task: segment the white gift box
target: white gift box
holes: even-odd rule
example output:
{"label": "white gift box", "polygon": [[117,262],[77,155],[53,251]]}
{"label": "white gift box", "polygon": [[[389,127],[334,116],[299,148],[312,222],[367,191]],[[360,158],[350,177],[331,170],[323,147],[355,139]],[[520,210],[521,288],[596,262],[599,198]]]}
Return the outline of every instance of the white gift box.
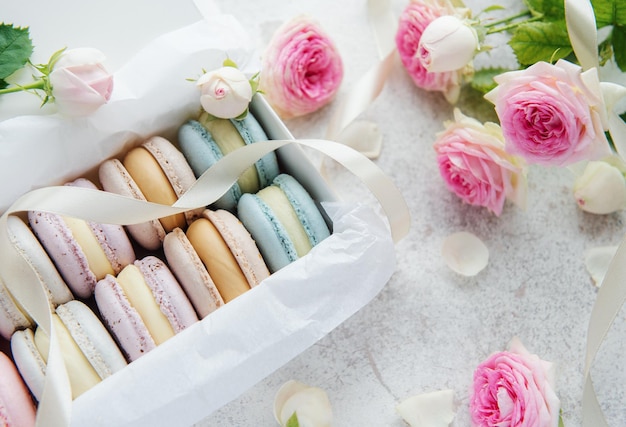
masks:
{"label": "white gift box", "polygon": [[[366,304],[382,289],[396,267],[393,242],[386,222],[370,208],[338,202],[299,146],[292,144],[277,149],[281,170],[295,176],[320,203],[332,224],[333,234],[304,257],[279,271],[250,291],[230,302],[76,399],[71,406],[71,425],[108,426],[141,425],[164,426],[193,424],[233,399],[310,346]],[[0,211],[5,211],[18,196],[34,188],[61,183],[82,175],[89,176],[103,160],[120,154],[152,135],[163,135],[175,142],[176,129],[186,120],[197,115],[199,106],[198,90],[186,80],[204,69],[217,68],[227,56],[249,72],[250,52],[240,43],[244,38],[232,37],[242,32],[234,18],[222,17],[214,22],[202,21],[157,38],[116,73],[114,95],[112,101],[87,118],[67,119],[54,114],[17,117],[0,123],[0,178],[12,184],[0,194]],[[256,97],[250,109],[272,139],[293,139],[287,129],[261,97]]]}

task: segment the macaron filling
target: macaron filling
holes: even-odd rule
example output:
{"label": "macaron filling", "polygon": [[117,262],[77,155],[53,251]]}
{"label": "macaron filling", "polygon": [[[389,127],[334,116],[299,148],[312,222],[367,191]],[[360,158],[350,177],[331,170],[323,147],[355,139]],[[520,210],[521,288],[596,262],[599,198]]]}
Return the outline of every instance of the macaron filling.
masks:
{"label": "macaron filling", "polygon": [[[246,145],[240,134],[230,120],[210,118],[207,114],[202,114],[198,120],[212,136],[215,142],[224,156]],[[252,193],[257,191],[260,186],[258,174],[255,166],[251,166],[240,176],[237,182],[242,193]]]}
{"label": "macaron filling", "polygon": [[[123,164],[147,200],[153,202],[166,205],[173,205],[178,199],[178,198],[169,180],[157,161],[148,150],[142,147],[137,147],[129,152],[124,159]],[[187,223],[185,215],[181,213],[165,217],[159,219],[164,229],[169,232],[178,227],[185,228]]]}
{"label": "macaron filling", "polygon": [[303,257],[311,250],[312,246],[308,236],[297,214],[289,200],[283,191],[278,187],[273,185],[260,190],[256,195],[269,206],[286,231],[296,250],[298,257]]}
{"label": "macaron filling", "polygon": [[187,231],[187,237],[205,266],[217,288],[224,302],[228,302],[251,288],[235,257],[224,240],[219,232],[210,220],[204,218],[200,218],[192,223]]}
{"label": "macaron filling", "polygon": [[117,281],[128,300],[130,304],[137,312],[143,321],[154,341],[158,345],[164,342],[176,334],[167,318],[162,312],[154,296],[143,275],[137,266],[130,264],[123,269],[117,276]]}
{"label": "macaron filling", "polygon": [[82,220],[70,217],[61,217],[70,230],[75,240],[82,250],[87,260],[89,268],[93,273],[98,281],[108,274],[115,274],[112,266],[107,256],[96,237],[87,223]]}
{"label": "macaron filling", "polygon": [[[58,341],[63,355],[63,359],[68,372],[72,394],[74,399],[97,384],[102,380],[81,350],[57,314],[53,314],[52,319]],[[39,352],[46,363],[50,344],[49,337],[41,328],[37,328],[35,335],[35,343]]]}

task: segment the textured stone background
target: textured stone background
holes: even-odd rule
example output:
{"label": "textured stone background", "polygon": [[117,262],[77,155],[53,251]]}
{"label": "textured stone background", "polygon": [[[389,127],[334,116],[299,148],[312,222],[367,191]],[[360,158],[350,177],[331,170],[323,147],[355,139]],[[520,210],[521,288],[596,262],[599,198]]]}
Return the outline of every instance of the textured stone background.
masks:
{"label": "textured stone background", "polygon": [[[418,90],[398,62],[380,96],[361,117],[377,123],[384,137],[384,148],[376,163],[392,177],[404,195],[412,212],[411,233],[396,246],[397,271],[380,294],[368,305],[304,353],[229,404],[196,425],[200,427],[275,425],[272,412],[273,396],[282,383],[293,378],[327,390],[334,410],[336,426],[403,426],[394,405],[415,394],[447,388],[454,388],[457,414],[452,426],[469,426],[468,401],[473,369],[491,353],[505,348],[513,336],[519,337],[529,350],[555,363],[557,386],[566,427],[581,425],[580,403],[586,331],[596,292],[583,264],[585,250],[596,246],[618,244],[624,232],[624,213],[600,217],[584,213],[576,207],[570,190],[574,179],[569,171],[531,167],[529,175],[529,206],[525,212],[509,204],[498,218],[483,209],[467,206],[446,190],[438,175],[432,143],[444,120],[452,118],[452,107],[439,95]],[[35,62],[45,62],[50,51],[66,44],[61,34],[79,34],[83,45],[97,47],[106,52],[113,71],[122,64],[143,44],[156,35],[199,19],[191,1],[167,0],[134,0],[133,9],[145,8],[145,14],[119,13],[129,7],[124,0],[110,0],[94,17],[91,3],[75,1],[72,9],[60,14],[56,2],[34,0],[28,22],[40,49]],[[303,12],[316,18],[336,42],[344,61],[346,74],[340,93],[345,93],[378,59],[366,12],[366,0],[318,1],[274,0],[216,0],[223,12],[235,15],[248,30],[260,53],[275,29],[286,20]],[[611,426],[626,425],[626,372],[622,367],[626,350],[624,316],[622,312],[599,356],[593,375]],[[464,229],[481,237],[492,253],[488,267],[474,278],[463,278],[447,268],[439,254],[443,239],[450,234]],[[286,122],[296,138],[322,138],[335,103],[313,115]],[[346,199],[373,202],[362,185],[339,167],[326,160],[333,187]],[[509,51],[501,49],[479,56],[478,63],[505,64],[512,59]],[[12,13],[25,7],[14,2],[3,7],[4,20],[11,23]],[[499,0],[509,14],[521,8],[521,0]],[[494,2],[483,0],[466,0],[475,13]],[[408,0],[392,0],[394,13],[398,16]],[[151,16],[161,17],[159,25],[137,24]],[[55,26],[65,31],[49,32],[50,16],[55,16]],[[465,114],[474,111],[463,103]],[[118,44],[114,52],[106,46]]]}
{"label": "textured stone background", "polygon": [[[452,108],[441,96],[417,89],[398,62],[382,94],[361,117],[376,122],[384,135],[383,151],[376,163],[391,176],[405,196],[412,213],[411,233],[397,245],[398,270],[378,297],[317,344],[227,406],[197,425],[205,427],[214,426],[273,425],[272,404],[274,394],[283,382],[293,378],[328,390],[337,426],[403,426],[402,420],[395,412],[396,403],[415,394],[447,388],[454,388],[457,413],[453,426],[469,426],[468,400],[473,370],[489,353],[505,349],[512,336],[518,336],[529,350],[555,363],[559,396],[566,426],[581,425],[580,403],[586,331],[596,291],[583,263],[585,249],[620,242],[624,228],[624,215],[594,216],[578,210],[571,193],[573,178],[569,171],[534,167],[529,170],[529,203],[526,212],[508,203],[499,219],[482,209],[465,205],[447,191],[438,175],[432,143],[444,120],[451,118]],[[221,0],[222,11],[236,15],[257,42],[260,52],[280,23],[302,12],[314,16],[334,40],[343,58],[346,72],[342,94],[378,60],[367,18],[365,0],[326,1]],[[596,386],[611,425],[623,425],[626,421],[623,359],[624,349],[624,316],[620,316],[593,369]],[[444,237],[460,230],[472,231],[488,245],[491,255],[488,267],[474,278],[463,278],[447,268],[439,254]],[[333,105],[315,114],[286,123],[296,137],[322,137],[333,110]],[[335,188],[347,199],[368,198],[363,187],[339,167],[327,162]],[[512,57],[506,48],[478,56],[479,63],[506,64]],[[511,13],[521,7],[521,0],[498,1]],[[494,2],[468,1],[468,6],[475,12]],[[392,1],[397,17],[407,1]]]}

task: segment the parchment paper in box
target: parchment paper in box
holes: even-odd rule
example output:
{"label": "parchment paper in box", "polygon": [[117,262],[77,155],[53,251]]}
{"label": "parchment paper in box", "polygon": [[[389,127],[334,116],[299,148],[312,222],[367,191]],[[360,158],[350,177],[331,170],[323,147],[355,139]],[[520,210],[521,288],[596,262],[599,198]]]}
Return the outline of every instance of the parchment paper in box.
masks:
{"label": "parchment paper in box", "polygon": [[[286,146],[279,150],[280,163],[299,179],[322,204],[333,224],[333,234],[301,259],[276,273],[264,282],[152,351],[75,400],[72,406],[72,426],[187,425],[201,419],[239,395],[314,343],[370,301],[383,287],[395,269],[394,247],[386,222],[369,208],[338,202],[298,147]],[[218,67],[227,55],[240,64],[249,64],[250,53],[241,42],[246,39],[234,18],[221,17],[214,22],[201,22],[160,37],[135,56],[116,76],[115,98],[91,117],[80,119],[66,119],[55,116],[26,116],[0,122],[0,178],[13,184],[0,195],[3,210],[19,195],[34,187],[60,183],[92,169],[103,160],[154,134],[170,136],[184,120],[198,114],[199,98],[194,85],[185,80],[199,70]],[[259,97],[252,109],[273,138],[290,138],[289,132]]]}

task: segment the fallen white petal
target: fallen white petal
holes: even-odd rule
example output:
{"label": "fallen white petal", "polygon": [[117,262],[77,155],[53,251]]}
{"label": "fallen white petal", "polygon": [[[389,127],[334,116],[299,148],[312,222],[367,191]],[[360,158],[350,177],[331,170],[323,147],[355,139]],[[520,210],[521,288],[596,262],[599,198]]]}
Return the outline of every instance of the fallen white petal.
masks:
{"label": "fallen white petal", "polygon": [[274,416],[279,425],[284,426],[294,413],[297,412],[298,420],[300,427],[329,427],[332,420],[332,409],[326,392],[320,388],[316,387],[312,387],[294,380],[290,380],[283,384],[276,394],[274,401]]}
{"label": "fallen white petal", "polygon": [[337,138],[337,142],[343,143],[360,152],[367,157],[371,159],[374,159],[378,157],[382,148],[382,136],[378,127],[375,123],[366,121],[356,121],[347,126],[340,134]]}
{"label": "fallen white petal", "polygon": [[585,254],[585,266],[596,286],[600,286],[608,269],[610,263],[617,249],[617,246],[605,246],[603,247],[598,247],[587,250]]}
{"label": "fallen white petal", "polygon": [[274,415],[277,422],[282,425],[282,422],[280,418],[280,414],[286,402],[290,397],[298,392],[309,387],[305,384],[294,380],[290,380],[285,382],[277,392],[274,399]]}
{"label": "fallen white petal", "polygon": [[466,276],[473,276],[477,274],[487,266],[489,258],[489,251],[485,244],[474,234],[467,232],[459,232],[450,235],[444,240],[441,252],[445,262],[451,269],[459,274]]}
{"label": "fallen white petal", "polygon": [[398,404],[396,409],[400,416],[412,427],[448,427],[454,418],[455,414],[454,407],[454,391],[450,389],[426,393],[410,397]]}

